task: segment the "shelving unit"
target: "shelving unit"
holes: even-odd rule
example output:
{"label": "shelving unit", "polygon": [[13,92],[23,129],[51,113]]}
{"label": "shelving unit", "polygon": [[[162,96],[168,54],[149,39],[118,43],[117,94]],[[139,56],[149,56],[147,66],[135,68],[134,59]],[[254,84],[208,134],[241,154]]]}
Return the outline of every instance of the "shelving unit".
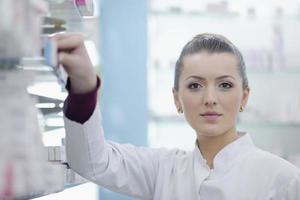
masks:
{"label": "shelving unit", "polygon": [[[69,9],[67,15],[59,16],[65,24],[66,30],[70,30],[84,33],[83,20],[74,6],[73,0],[64,0],[62,5],[53,6],[55,1],[17,0],[19,1],[1,0],[0,5],[0,41],[0,84],[0,130],[1,138],[0,143],[1,147],[0,156],[0,199],[31,199],[63,191],[65,189],[88,182],[69,168],[66,159],[64,143],[64,133],[62,117],[62,105],[67,93],[58,83],[50,67],[45,65],[44,59],[40,53],[42,48],[41,35],[46,28],[43,20],[44,16],[53,17],[52,9],[57,9],[55,14],[62,13],[64,9]],[[53,122],[58,126],[48,125],[55,119],[61,122]],[[47,31],[54,29],[47,26]]]}

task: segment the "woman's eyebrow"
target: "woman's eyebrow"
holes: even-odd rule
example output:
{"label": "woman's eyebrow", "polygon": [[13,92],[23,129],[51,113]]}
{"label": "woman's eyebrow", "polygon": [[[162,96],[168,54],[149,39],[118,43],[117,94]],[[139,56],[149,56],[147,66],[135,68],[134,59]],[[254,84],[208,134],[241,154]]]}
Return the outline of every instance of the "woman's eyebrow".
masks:
{"label": "woman's eyebrow", "polygon": [[220,76],[215,79],[218,80],[219,80],[227,78],[231,78],[235,80],[235,78],[233,76],[229,75],[222,75],[224,76]]}
{"label": "woman's eyebrow", "polygon": [[198,79],[203,81],[207,79],[204,78],[199,76],[192,75],[194,76],[190,76],[185,79],[186,80],[191,78]]}
{"label": "woman's eyebrow", "polygon": [[[204,81],[205,80],[207,80],[203,77],[199,76],[192,75],[194,76],[190,76],[185,79],[186,80],[192,78]],[[235,80],[235,78],[233,76],[229,75],[224,75],[217,77],[216,80],[219,80],[227,78],[231,78]]]}

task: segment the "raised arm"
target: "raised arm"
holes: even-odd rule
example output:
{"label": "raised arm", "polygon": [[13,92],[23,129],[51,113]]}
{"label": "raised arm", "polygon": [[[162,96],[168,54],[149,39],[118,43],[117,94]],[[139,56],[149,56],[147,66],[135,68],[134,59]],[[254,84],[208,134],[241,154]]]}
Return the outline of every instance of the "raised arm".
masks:
{"label": "raised arm", "polygon": [[55,36],[57,41],[59,50],[59,59],[66,70],[69,76],[68,88],[69,94],[65,102],[64,111],[65,115],[64,119],[66,132],[66,150],[68,162],[71,168],[84,177],[100,185],[117,192],[144,199],[152,199],[157,173],[159,167],[158,160],[159,150],[154,150],[149,148],[137,147],[130,145],[123,145],[105,140],[101,120],[101,114],[97,102],[97,91],[100,84],[100,80],[96,75],[85,49],[83,40],[81,36],[76,34],[62,34]]}

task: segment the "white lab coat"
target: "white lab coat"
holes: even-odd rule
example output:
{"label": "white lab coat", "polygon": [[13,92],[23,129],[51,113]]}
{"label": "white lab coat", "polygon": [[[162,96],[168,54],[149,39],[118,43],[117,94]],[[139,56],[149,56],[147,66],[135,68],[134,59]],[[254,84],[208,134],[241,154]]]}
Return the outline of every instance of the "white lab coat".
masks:
{"label": "white lab coat", "polygon": [[84,177],[95,183],[114,191],[129,195],[137,199],[172,200],[289,200],[300,200],[300,173],[299,169],[279,157],[257,148],[252,142],[251,138],[247,133],[221,150],[216,156],[214,160],[214,169],[210,171],[196,144],[194,151],[190,152],[176,149],[172,150],[137,147],[127,144],[120,144],[105,140],[101,122],[101,115],[98,105],[89,120],[84,123],[83,125],[65,118],[66,138],[66,150],[68,162],[72,169]]}

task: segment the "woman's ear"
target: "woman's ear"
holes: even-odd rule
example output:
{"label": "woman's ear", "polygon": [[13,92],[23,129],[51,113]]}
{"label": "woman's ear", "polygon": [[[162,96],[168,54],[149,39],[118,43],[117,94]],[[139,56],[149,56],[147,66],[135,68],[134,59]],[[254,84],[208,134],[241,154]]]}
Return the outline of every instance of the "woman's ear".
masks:
{"label": "woman's ear", "polygon": [[181,103],[180,102],[178,92],[177,90],[173,88],[172,90],[174,102],[176,109],[178,112],[182,111]]}
{"label": "woman's ear", "polygon": [[242,101],[241,103],[244,108],[247,104],[250,92],[250,88],[248,86],[247,88],[243,90],[243,94]]}

